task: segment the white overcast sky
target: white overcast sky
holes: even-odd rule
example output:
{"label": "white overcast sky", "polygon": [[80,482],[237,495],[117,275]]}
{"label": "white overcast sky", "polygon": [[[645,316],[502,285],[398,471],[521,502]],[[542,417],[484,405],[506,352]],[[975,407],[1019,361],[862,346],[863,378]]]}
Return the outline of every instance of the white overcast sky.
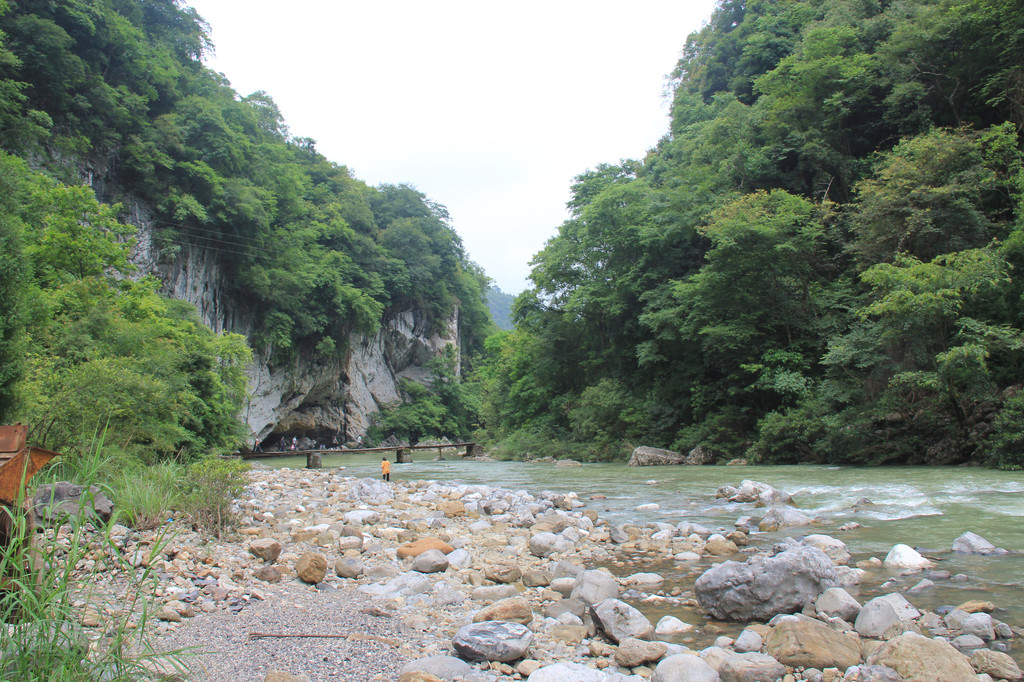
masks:
{"label": "white overcast sky", "polygon": [[506,293],[517,293],[528,286],[529,262],[567,217],[565,207],[573,177],[600,163],[642,157],[668,129],[665,76],[674,68],[687,36],[709,19],[715,0],[522,0],[516,3],[470,0],[187,0],[210,25],[216,53],[206,61],[242,95],[265,89],[279,106],[293,135],[315,139],[319,151],[370,185],[408,183],[447,208],[468,253]]}

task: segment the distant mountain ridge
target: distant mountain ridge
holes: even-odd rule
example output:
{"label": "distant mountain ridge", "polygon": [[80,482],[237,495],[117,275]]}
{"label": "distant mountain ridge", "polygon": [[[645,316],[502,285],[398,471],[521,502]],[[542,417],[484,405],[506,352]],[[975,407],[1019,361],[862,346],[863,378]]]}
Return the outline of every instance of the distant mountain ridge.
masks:
{"label": "distant mountain ridge", "polygon": [[489,287],[486,292],[486,302],[496,326],[503,331],[510,331],[513,327],[511,319],[511,309],[516,297],[515,295],[505,293],[497,287]]}

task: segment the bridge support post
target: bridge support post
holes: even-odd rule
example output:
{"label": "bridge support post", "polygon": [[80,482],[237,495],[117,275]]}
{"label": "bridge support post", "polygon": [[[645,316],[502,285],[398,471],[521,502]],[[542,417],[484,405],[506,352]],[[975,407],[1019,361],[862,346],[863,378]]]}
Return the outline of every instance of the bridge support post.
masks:
{"label": "bridge support post", "polygon": [[396,463],[412,463],[411,451],[402,448],[396,449]]}
{"label": "bridge support post", "polygon": [[307,462],[306,469],[322,469],[322,458],[321,453],[317,452],[308,452],[307,455]]}

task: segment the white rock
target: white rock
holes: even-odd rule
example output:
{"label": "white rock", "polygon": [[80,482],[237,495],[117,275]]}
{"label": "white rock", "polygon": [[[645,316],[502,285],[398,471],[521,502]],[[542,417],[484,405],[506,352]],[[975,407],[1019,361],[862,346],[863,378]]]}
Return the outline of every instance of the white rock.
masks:
{"label": "white rock", "polygon": [[693,629],[693,626],[673,616],[667,615],[659,620],[655,628],[655,634],[662,637],[671,636],[683,633]]}
{"label": "white rock", "polygon": [[902,544],[897,544],[890,551],[883,562],[885,566],[892,568],[919,569],[931,568],[932,562],[925,558],[919,553],[908,545]]}

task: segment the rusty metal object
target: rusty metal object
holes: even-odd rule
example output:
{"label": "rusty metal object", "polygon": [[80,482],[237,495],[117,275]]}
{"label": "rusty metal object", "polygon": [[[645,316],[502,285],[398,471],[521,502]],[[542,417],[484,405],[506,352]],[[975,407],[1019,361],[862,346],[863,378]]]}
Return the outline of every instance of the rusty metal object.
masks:
{"label": "rusty metal object", "polygon": [[18,575],[33,571],[33,558],[35,554],[33,547],[32,517],[28,510],[29,505],[26,499],[26,485],[31,476],[59,454],[44,449],[26,446],[27,426],[18,424],[14,425],[0,425],[0,555],[4,555],[5,574],[0,576],[0,590],[19,589]]}
{"label": "rusty metal object", "polygon": [[14,425],[0,425],[0,502],[8,506],[15,505],[24,495],[28,480],[47,463],[59,454],[44,449],[26,446],[27,426],[20,424]]}

